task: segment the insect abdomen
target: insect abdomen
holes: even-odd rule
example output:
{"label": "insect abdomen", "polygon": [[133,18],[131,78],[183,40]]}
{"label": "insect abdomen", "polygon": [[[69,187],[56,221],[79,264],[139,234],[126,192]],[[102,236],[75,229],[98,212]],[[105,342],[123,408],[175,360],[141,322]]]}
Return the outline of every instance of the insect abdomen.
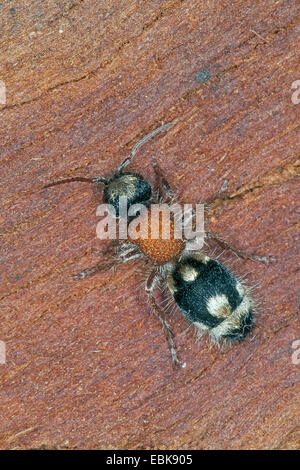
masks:
{"label": "insect abdomen", "polygon": [[176,265],[175,269],[169,279],[169,287],[174,297],[176,303],[188,319],[200,330],[206,331],[217,340],[221,338],[233,341],[243,339],[251,330],[254,323],[251,305],[251,301],[246,292],[244,287],[236,278],[228,268],[217,261],[201,255],[191,255]]}

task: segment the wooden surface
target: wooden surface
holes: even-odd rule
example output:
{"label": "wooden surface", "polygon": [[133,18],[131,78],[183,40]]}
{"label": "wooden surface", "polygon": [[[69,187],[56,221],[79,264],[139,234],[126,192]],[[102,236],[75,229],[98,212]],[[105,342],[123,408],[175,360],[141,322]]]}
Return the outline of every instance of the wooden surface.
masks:
{"label": "wooden surface", "polygon": [[[161,1],[34,0],[0,2],[0,77],[8,88],[6,105],[0,105],[1,205],[1,316],[0,339],[6,343],[7,363],[0,366],[0,448],[237,449],[295,449],[299,444],[299,365],[292,362],[292,343],[299,338],[299,264],[299,219],[296,211],[299,200],[299,104],[292,104],[292,83],[300,78],[299,55],[299,2],[295,1]],[[259,302],[256,327],[251,338],[226,350],[211,349],[205,341],[196,344],[194,334],[178,311],[171,318],[181,359],[187,362],[185,370],[174,372],[170,366],[169,353],[160,325],[151,314],[140,278],[135,276],[136,262],[80,282],[73,281],[72,275],[98,261],[92,250],[104,245],[96,236],[96,208],[102,197],[89,185],[77,183],[40,191],[43,184],[64,176],[108,175],[125,158],[136,141],[162,123],[177,119],[175,126],[146,145],[131,166],[153,182],[150,156],[154,153],[173,187],[185,202],[199,202],[217,196],[205,220],[208,227],[239,248],[277,259],[269,265],[240,260],[225,252],[220,259],[255,287],[254,296]],[[218,197],[220,187],[227,184],[226,193]]]}

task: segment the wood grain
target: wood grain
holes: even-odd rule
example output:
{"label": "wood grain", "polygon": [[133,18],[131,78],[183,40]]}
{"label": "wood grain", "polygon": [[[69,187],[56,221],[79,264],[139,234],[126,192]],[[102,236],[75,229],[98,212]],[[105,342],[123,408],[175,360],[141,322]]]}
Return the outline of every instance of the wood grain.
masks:
{"label": "wood grain", "polygon": [[[7,361],[0,365],[0,448],[201,449],[296,449],[299,445],[299,365],[292,360],[294,340],[300,340],[299,315],[299,158],[299,105],[292,103],[292,83],[300,78],[298,47],[299,35],[299,5],[297,1],[213,1],[161,0],[145,1],[47,0],[8,1],[0,3],[0,79],[6,83],[7,101],[0,107],[1,203],[1,277],[0,296],[1,316],[0,339],[6,343]],[[240,260],[225,252],[219,258],[255,288],[254,297],[258,300],[257,325],[251,338],[229,349],[212,348],[204,341],[196,343],[194,334],[177,310],[170,318],[181,358],[188,364],[184,370],[174,373],[160,325],[150,311],[135,263],[76,283],[71,276],[99,259],[91,252],[104,246],[95,233],[97,221],[96,208],[102,197],[88,185],[76,183],[41,191],[43,185],[60,177],[109,175],[128,154],[134,143],[163,122],[176,121],[172,129],[147,143],[131,166],[153,182],[151,156],[154,152],[172,187],[185,202],[199,202],[214,197],[205,225],[238,247],[262,255],[276,257],[276,261],[267,265]],[[217,194],[223,184],[226,193]]]}

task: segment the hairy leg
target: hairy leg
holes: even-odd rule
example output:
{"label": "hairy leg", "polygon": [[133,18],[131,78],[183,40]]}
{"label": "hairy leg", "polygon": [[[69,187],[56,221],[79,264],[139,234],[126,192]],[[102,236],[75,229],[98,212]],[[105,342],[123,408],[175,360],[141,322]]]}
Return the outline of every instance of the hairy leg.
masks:
{"label": "hairy leg", "polygon": [[155,288],[159,279],[158,275],[156,270],[153,270],[149,276],[146,283],[146,291],[148,295],[150,304],[155,315],[160,321],[163,327],[171,354],[173,367],[184,367],[179,360],[176,350],[175,344],[173,339],[174,335],[170,326],[166,319],[165,313],[162,309],[157,303],[153,294]]}
{"label": "hairy leg", "polygon": [[75,275],[73,277],[74,280],[78,280],[83,279],[87,277],[89,277],[99,272],[110,269],[117,266],[118,263],[114,260],[103,260],[91,267],[79,272]]}
{"label": "hairy leg", "polygon": [[[116,268],[120,265],[129,261],[144,256],[139,252],[137,251],[135,247],[124,248],[124,246],[114,241],[107,246],[101,250],[93,250],[94,253],[106,257],[93,266],[82,271],[73,276],[73,279],[77,280],[86,278],[95,274],[99,272],[111,269]],[[119,248],[118,252],[116,252],[116,248]]]}
{"label": "hairy leg", "polygon": [[155,155],[152,155],[152,164],[156,177],[156,184],[158,192],[158,197],[168,204],[172,203],[172,202],[174,198],[174,194],[168,182],[165,178],[162,170],[159,166],[157,162],[156,157]]}
{"label": "hairy leg", "polygon": [[[232,251],[235,255],[243,259],[248,259],[252,261],[257,261],[267,263],[271,261],[277,261],[272,257],[268,258],[268,257],[251,254],[248,253],[243,250],[238,249],[214,233],[206,230],[199,233],[200,240],[203,240],[203,234],[205,239],[209,239],[214,241],[223,249]],[[193,219],[192,227],[195,232],[195,228],[196,230],[195,224],[195,220],[196,216],[194,208],[190,213],[189,218]],[[199,236],[196,234],[195,239]],[[194,241],[192,239],[188,241]]]}
{"label": "hairy leg", "polygon": [[217,243],[218,243],[221,248],[232,251],[235,254],[239,257],[244,259],[248,259],[254,261],[258,261],[266,263],[268,263],[275,260],[274,258],[270,258],[262,256],[250,254],[241,250],[237,249],[217,235],[212,233],[208,231],[205,232],[205,237],[213,240]]}

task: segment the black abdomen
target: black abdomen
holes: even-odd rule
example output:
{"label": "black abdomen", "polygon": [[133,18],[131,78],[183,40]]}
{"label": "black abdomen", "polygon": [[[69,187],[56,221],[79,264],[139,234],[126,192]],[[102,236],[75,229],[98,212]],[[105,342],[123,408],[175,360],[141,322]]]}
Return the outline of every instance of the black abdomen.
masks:
{"label": "black abdomen", "polygon": [[231,340],[242,339],[253,327],[253,318],[250,306],[250,299],[245,293],[245,289],[228,268],[217,261],[202,255],[191,255],[176,265],[175,269],[169,279],[169,287],[174,297],[176,303],[188,319],[201,329],[215,331],[216,338],[222,337]]}

